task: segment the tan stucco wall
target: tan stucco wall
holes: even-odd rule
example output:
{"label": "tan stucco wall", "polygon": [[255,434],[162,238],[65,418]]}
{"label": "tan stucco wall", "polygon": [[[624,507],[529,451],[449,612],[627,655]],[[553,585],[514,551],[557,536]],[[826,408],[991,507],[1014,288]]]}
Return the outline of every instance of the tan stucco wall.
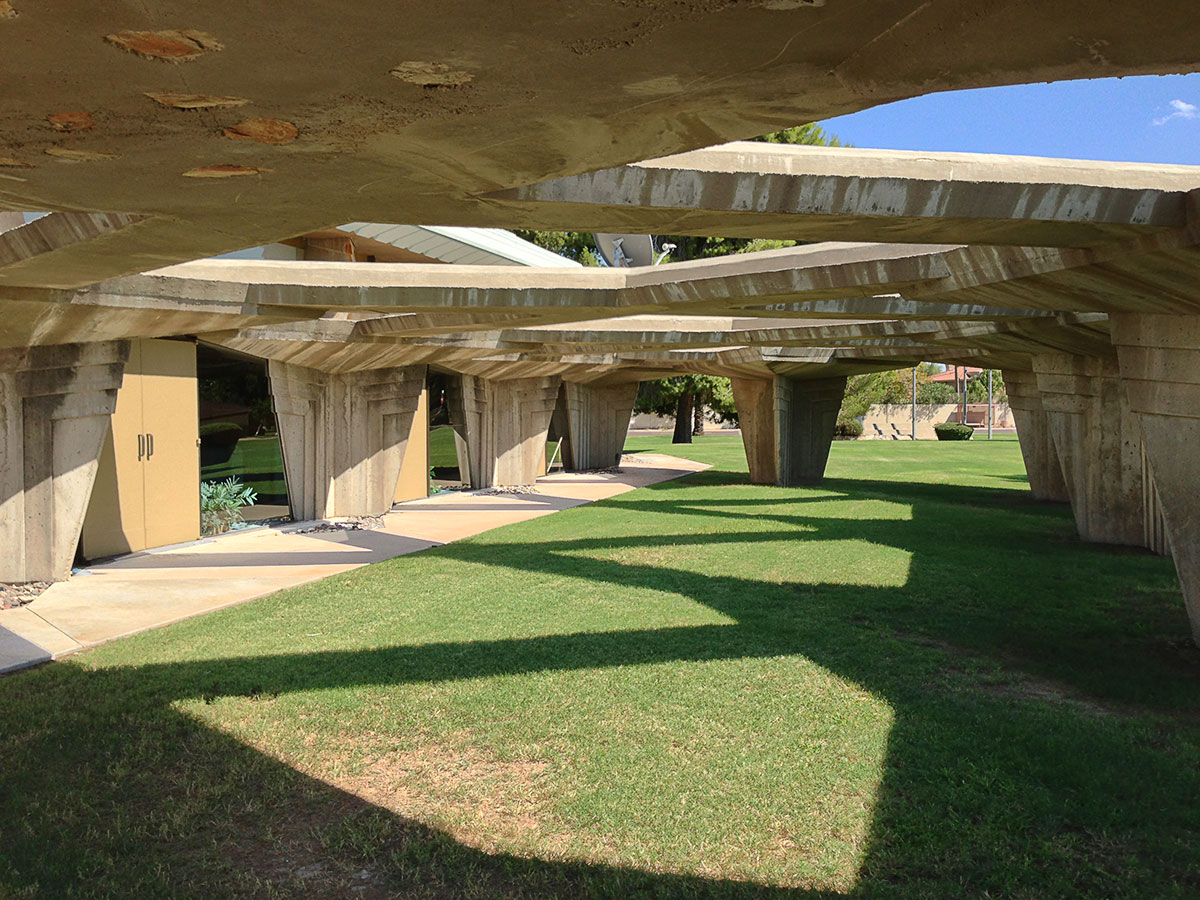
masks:
{"label": "tan stucco wall", "polygon": [[[912,428],[912,406],[908,404],[876,404],[870,408],[863,421],[864,427],[863,439],[910,439]],[[949,420],[954,416],[957,409],[957,404],[917,404],[916,440],[936,440],[934,426]],[[993,427],[1009,429],[1014,427],[1013,418],[1007,404],[995,404],[993,412]],[[986,426],[976,426],[977,432],[986,432]]]}
{"label": "tan stucco wall", "polygon": [[394,498],[395,503],[429,496],[429,454],[428,439],[429,435],[428,388],[421,390],[418,407],[413,417],[410,432],[405,448]]}

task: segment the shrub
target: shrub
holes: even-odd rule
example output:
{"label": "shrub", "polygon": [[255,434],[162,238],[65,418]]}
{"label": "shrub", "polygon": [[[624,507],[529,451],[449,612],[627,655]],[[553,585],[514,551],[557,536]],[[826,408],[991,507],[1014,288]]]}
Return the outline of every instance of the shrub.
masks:
{"label": "shrub", "polygon": [[838,421],[835,426],[834,435],[836,439],[855,439],[863,434],[864,427],[861,421],[857,419],[846,419]]}
{"label": "shrub", "polygon": [[940,382],[926,382],[918,386],[917,397],[917,402],[924,404],[947,404],[953,402],[955,395],[952,387],[948,384]]}
{"label": "shrub", "polygon": [[970,425],[957,423],[943,423],[933,426],[938,440],[943,441],[961,441],[970,440],[975,429]]}
{"label": "shrub", "polygon": [[241,513],[241,508],[255,504],[258,495],[252,488],[243,485],[238,479],[232,477],[222,481],[203,481],[200,486],[201,527],[204,534],[217,534],[226,532],[244,523]]}

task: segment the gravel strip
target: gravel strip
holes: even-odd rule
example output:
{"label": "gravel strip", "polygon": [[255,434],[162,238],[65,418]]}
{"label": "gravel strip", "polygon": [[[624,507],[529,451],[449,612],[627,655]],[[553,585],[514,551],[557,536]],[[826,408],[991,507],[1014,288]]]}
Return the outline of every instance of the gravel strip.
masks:
{"label": "gravel strip", "polygon": [[51,586],[51,582],[30,582],[28,583],[0,583],[0,609],[14,608],[28,604],[42,594],[45,590]]}

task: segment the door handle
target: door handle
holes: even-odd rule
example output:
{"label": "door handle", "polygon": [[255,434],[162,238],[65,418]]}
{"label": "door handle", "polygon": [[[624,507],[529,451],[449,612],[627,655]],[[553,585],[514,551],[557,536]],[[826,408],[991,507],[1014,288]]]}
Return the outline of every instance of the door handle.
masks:
{"label": "door handle", "polygon": [[146,457],[147,461],[153,456],[154,450],[154,437],[152,433],[147,433],[146,437],[147,439],[147,450]]}
{"label": "door handle", "polygon": [[138,461],[141,462],[145,454],[145,435],[141,434],[138,434]]}

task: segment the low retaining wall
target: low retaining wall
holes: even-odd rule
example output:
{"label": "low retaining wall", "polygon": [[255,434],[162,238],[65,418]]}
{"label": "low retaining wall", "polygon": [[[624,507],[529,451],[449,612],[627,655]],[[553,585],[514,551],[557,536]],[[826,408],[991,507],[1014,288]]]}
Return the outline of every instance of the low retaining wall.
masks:
{"label": "low retaining wall", "polygon": [[[863,419],[864,431],[861,439],[876,439],[907,440],[911,438],[912,428],[912,406],[908,404],[876,404],[870,408]],[[916,440],[936,440],[934,426],[949,421],[958,421],[958,404],[916,404]],[[1007,404],[994,404],[993,409],[993,428],[1011,431],[1015,429],[1014,421]],[[986,404],[968,404],[968,422],[973,421],[972,417],[975,412],[982,411],[984,424],[976,426],[976,431],[986,433]]]}

